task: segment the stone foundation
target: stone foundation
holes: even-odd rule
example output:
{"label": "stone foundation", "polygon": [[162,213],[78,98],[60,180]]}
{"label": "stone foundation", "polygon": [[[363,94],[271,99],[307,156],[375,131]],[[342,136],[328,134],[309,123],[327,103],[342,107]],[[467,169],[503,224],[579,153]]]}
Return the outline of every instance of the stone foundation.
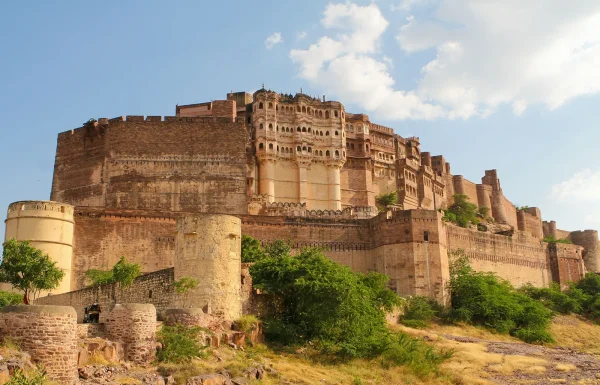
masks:
{"label": "stone foundation", "polygon": [[78,376],[77,367],[77,335],[76,312],[72,307],[60,306],[16,305],[14,306],[7,306],[0,310],[0,335],[3,340],[7,338],[17,343],[25,351],[31,355],[33,362],[41,364],[47,372],[48,378],[61,384],[76,384]]}

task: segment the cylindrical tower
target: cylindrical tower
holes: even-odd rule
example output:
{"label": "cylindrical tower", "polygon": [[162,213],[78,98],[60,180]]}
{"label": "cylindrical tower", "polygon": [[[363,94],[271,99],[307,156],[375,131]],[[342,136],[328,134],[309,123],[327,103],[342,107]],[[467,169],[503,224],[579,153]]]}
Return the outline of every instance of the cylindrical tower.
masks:
{"label": "cylindrical tower", "polygon": [[488,215],[491,216],[492,214],[492,210],[491,199],[492,189],[490,185],[476,184],[476,188],[478,203],[478,207],[488,207]]}
{"label": "cylindrical tower", "polygon": [[181,217],[177,222],[176,251],[174,271],[175,279],[179,279],[184,276],[196,278],[199,282],[196,288],[190,291],[188,299],[192,307],[205,309],[206,313],[217,315],[228,321],[234,320],[240,317],[242,313],[241,286],[241,222],[239,218],[227,215],[197,215]]}
{"label": "cylindrical tower", "polygon": [[67,306],[29,305],[4,306],[0,311],[0,335],[3,339],[7,338],[16,343],[26,352],[30,354],[33,362],[42,364],[47,374],[48,378],[61,384],[69,385],[78,383],[78,376],[77,365],[78,361],[77,344],[77,316],[74,308]]}
{"label": "cylindrical tower", "polygon": [[504,198],[502,190],[493,190],[491,199],[492,211],[492,215],[496,222],[500,224],[509,224],[509,223],[504,204]]}
{"label": "cylindrical tower", "polygon": [[156,310],[153,304],[139,304],[130,303],[126,304],[116,304],[114,308],[104,317],[105,329],[109,338],[123,343],[125,352],[126,359],[136,363],[147,363],[154,360],[156,352]]}
{"label": "cylindrical tower", "polygon": [[584,247],[583,258],[586,269],[591,272],[600,273],[600,248],[598,234],[598,230],[586,230],[584,231],[575,231],[570,233],[569,238],[575,244]]}
{"label": "cylindrical tower", "polygon": [[329,208],[333,210],[341,210],[341,189],[340,174],[340,170],[343,164],[343,161],[337,160],[329,160],[326,164],[328,173],[329,197]]}
{"label": "cylindrical tower", "polygon": [[57,262],[57,266],[65,272],[65,276],[59,286],[50,292],[54,294],[64,293],[70,291],[73,247],[72,249],[74,227],[73,206],[63,203],[48,201],[19,201],[9,205],[6,223],[5,241],[13,238],[19,241],[29,241],[31,245],[47,253],[52,260]]}
{"label": "cylindrical tower", "polygon": [[260,188],[259,190],[260,194],[266,195],[268,202],[274,202],[275,198],[275,166],[276,160],[273,155],[265,155],[259,152],[258,156],[259,162],[259,176]]}

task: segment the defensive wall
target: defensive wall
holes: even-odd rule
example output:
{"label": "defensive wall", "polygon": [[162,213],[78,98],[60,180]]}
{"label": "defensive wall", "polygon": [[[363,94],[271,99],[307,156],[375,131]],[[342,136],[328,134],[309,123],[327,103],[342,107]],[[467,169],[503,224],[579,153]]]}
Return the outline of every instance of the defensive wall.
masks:
{"label": "defensive wall", "polygon": [[152,210],[171,212],[217,212],[243,214],[247,213],[246,174],[246,148],[247,134],[244,123],[228,117],[164,117],[127,116],[113,119],[103,119],[87,124],[80,128],[59,134],[56,155],[51,197],[53,201],[68,202],[76,206],[108,207],[117,209]]}

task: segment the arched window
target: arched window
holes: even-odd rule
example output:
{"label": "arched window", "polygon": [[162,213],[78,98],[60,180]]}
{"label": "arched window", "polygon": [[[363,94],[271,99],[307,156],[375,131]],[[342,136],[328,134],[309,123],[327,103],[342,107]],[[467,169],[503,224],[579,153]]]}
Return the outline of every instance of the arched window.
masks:
{"label": "arched window", "polygon": [[273,150],[273,145],[271,142],[269,145],[269,150]]}
{"label": "arched window", "polygon": [[334,112],[334,115],[337,119],[338,115],[338,111],[336,109]]}
{"label": "arched window", "polygon": [[322,118],[323,117],[323,113],[320,109],[319,111],[319,117]]}
{"label": "arched window", "polygon": [[285,130],[287,132],[289,132],[289,127],[286,127]]}
{"label": "arched window", "polygon": [[276,129],[276,131],[279,132],[279,127],[277,124]]}
{"label": "arched window", "polygon": [[325,114],[325,118],[329,118],[330,116],[329,111],[326,111]]}
{"label": "arched window", "polygon": [[325,136],[329,136],[329,131],[326,131]]}
{"label": "arched window", "polygon": [[259,125],[259,129],[263,129],[263,125],[262,123]]}
{"label": "arched window", "polygon": [[323,136],[323,131],[320,131],[320,136]]}
{"label": "arched window", "polygon": [[270,102],[268,106],[269,109],[272,109],[273,108],[273,104]]}
{"label": "arched window", "polygon": [[302,132],[307,132],[306,127],[302,127]]}
{"label": "arched window", "polygon": [[259,104],[259,109],[263,109],[263,104],[261,101]]}
{"label": "arched window", "polygon": [[297,132],[301,132],[301,128],[299,127],[297,127]]}
{"label": "arched window", "polygon": [[308,147],[308,152],[311,153],[312,152],[312,148],[310,147]]}
{"label": "arched window", "polygon": [[308,126],[307,132],[310,133],[311,132],[311,128],[309,127]]}
{"label": "arched window", "polygon": [[336,129],[335,134],[335,136],[339,136],[339,133]]}
{"label": "arched window", "polygon": [[339,158],[339,151],[337,150],[335,150],[335,158]]}
{"label": "arched window", "polygon": [[300,152],[301,151],[301,147],[299,146],[297,146],[297,152]]}
{"label": "arched window", "polygon": [[306,108],[304,105],[302,108],[302,112],[305,113],[306,113]]}
{"label": "arched window", "polygon": [[276,107],[276,111],[278,111],[278,105],[276,105],[275,109]]}
{"label": "arched window", "polygon": [[297,106],[297,112],[301,112],[301,107],[299,106]]}
{"label": "arched window", "polygon": [[277,150],[276,148],[277,152],[279,152],[280,148],[279,150],[279,146],[277,146]]}
{"label": "arched window", "polygon": [[326,152],[326,157],[329,157],[330,156],[330,152],[328,149]]}
{"label": "arched window", "polygon": [[247,119],[247,123],[250,124],[251,122],[251,117],[248,117]]}
{"label": "arched window", "polygon": [[366,151],[369,151],[369,146],[367,143],[366,147]]}
{"label": "arched window", "polygon": [[263,150],[264,148],[264,147],[263,143],[260,143],[259,146],[259,150]]}
{"label": "arched window", "polygon": [[273,126],[270,122],[269,124],[269,130],[272,131],[273,130]]}
{"label": "arched window", "polygon": [[305,146],[303,146],[302,149],[303,152],[306,152],[307,151],[307,147]]}

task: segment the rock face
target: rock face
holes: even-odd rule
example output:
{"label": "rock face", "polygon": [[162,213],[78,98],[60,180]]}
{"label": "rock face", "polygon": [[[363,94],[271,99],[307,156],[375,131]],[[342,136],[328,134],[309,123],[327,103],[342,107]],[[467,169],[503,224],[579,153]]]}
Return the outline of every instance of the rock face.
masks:
{"label": "rock face", "polygon": [[156,352],[156,310],[154,306],[150,304],[117,304],[110,313],[106,316],[105,323],[106,334],[109,339],[123,344],[126,359],[138,363],[145,363],[150,362],[155,358]]}
{"label": "rock face", "polygon": [[0,310],[0,335],[2,339],[8,338],[15,342],[26,352],[30,354],[33,362],[43,365],[46,371],[48,378],[61,384],[75,384],[77,380],[77,341],[76,312],[72,307],[62,306],[17,305],[13,306],[7,306]]}
{"label": "rock face", "polygon": [[186,381],[186,385],[232,385],[231,380],[227,377],[223,375],[219,374],[212,374],[210,375],[206,375],[198,376],[190,378]]}
{"label": "rock face", "polygon": [[92,339],[84,339],[78,352],[78,366],[81,367],[86,366],[92,358],[99,357],[110,363],[117,363],[125,359],[123,344],[119,342],[114,342],[99,338],[94,338]]}

